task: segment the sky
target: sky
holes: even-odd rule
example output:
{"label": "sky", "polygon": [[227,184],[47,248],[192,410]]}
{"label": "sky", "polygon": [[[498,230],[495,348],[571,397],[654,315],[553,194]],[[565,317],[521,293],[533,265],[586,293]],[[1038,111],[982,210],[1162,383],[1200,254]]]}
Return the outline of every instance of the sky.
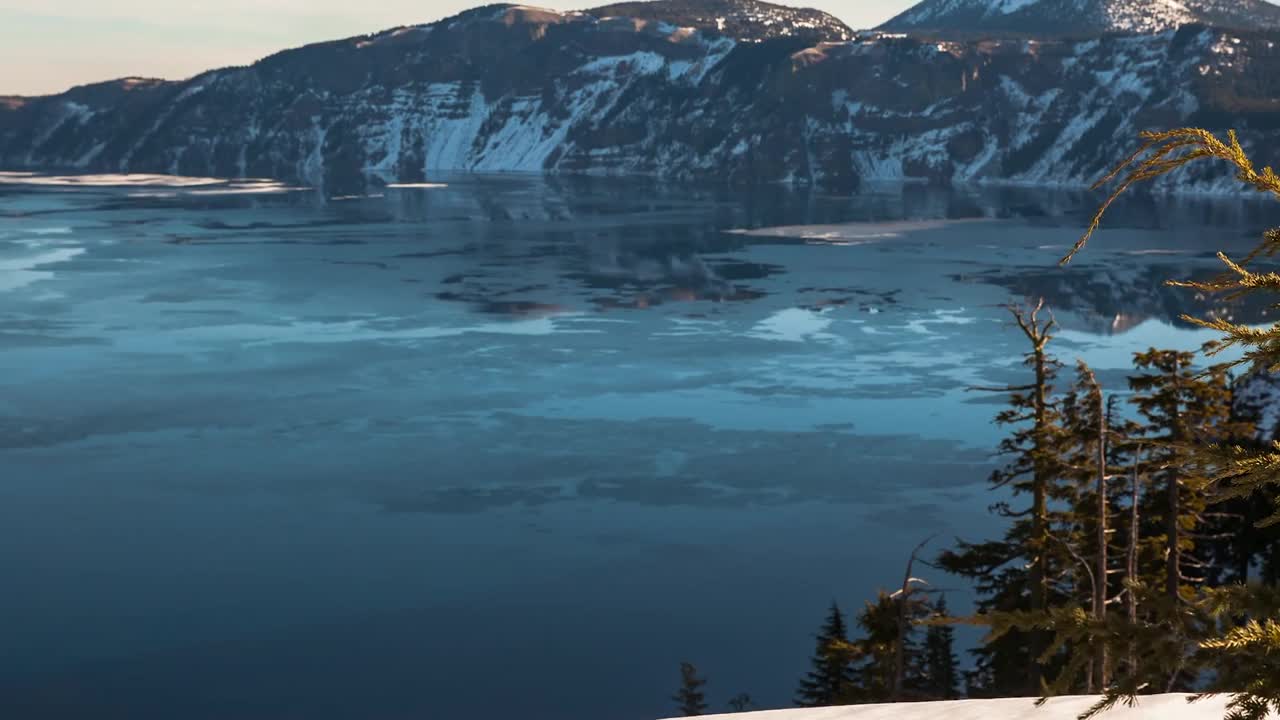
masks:
{"label": "sky", "polygon": [[[336,39],[404,25],[434,21],[495,0],[205,0],[0,0],[0,95],[33,95],[59,92],[75,85],[130,76],[182,79],[216,67],[247,64],[276,51],[316,41]],[[772,0],[779,4],[816,7],[830,12],[856,28],[873,27],[913,4],[913,0]],[[566,10],[602,5],[607,0],[533,0],[527,4]]]}

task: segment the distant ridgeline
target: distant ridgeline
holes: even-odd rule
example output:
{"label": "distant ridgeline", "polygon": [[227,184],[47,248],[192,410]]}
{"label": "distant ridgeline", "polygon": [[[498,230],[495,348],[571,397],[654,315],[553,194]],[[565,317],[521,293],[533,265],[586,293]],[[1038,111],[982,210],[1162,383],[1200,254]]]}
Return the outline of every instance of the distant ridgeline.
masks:
{"label": "distant ridgeline", "polygon": [[[443,171],[530,171],[654,175],[676,179],[714,178],[734,182],[795,182],[848,190],[864,180],[1088,184],[1129,151],[1139,130],[1177,127],[1238,128],[1258,163],[1280,161],[1280,8],[1259,0],[1185,0],[1176,6],[1133,0],[927,0],[875,31],[855,32],[828,14],[747,0],[662,0],[565,13],[507,4],[483,7],[439,22],[284,51],[248,67],[215,70],[182,82],[129,79],[78,87],[57,96],[0,99],[0,169],[156,172],[204,176],[269,177],[345,194],[387,182],[421,182]],[[1225,169],[1207,166],[1166,180],[1191,191],[1236,188]]]}

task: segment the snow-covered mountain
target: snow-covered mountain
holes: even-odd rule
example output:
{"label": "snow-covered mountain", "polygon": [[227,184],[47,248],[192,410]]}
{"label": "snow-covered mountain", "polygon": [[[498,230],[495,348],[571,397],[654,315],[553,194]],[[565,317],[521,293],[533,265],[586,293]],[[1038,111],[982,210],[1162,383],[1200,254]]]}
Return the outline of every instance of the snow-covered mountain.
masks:
{"label": "snow-covered mountain", "polygon": [[639,2],[624,2],[595,9],[587,12],[598,17],[618,16],[666,22],[677,26],[714,30],[738,40],[760,40],[777,37],[796,36],[809,38],[814,41],[842,41],[854,38],[853,30],[833,16],[817,10],[784,6],[753,0],[650,0]]}
{"label": "snow-covered mountain", "polygon": [[[269,177],[345,194],[383,183],[424,181],[445,171],[524,171],[648,174],[681,179],[712,178],[734,182],[799,182],[843,189],[877,180],[1088,184],[1132,148],[1138,130],[1194,124],[1219,129],[1236,126],[1261,163],[1280,160],[1280,31],[1234,31],[1193,25],[1153,34],[1103,35],[1091,39],[939,41],[868,32],[844,41],[849,30],[830,16],[746,0],[676,0],[568,13],[511,5],[486,6],[443,21],[290,50],[245,67],[216,70],[182,82],[130,79],[76,88],[54,97],[0,99],[0,169],[153,172],[226,177]],[[1169,180],[1186,189],[1235,188],[1225,169],[1205,164]]]}
{"label": "snow-covered mountain", "polygon": [[925,0],[883,24],[882,29],[903,32],[926,32],[950,37],[1017,34],[1043,37],[1095,34],[1109,32],[1158,32],[1196,23],[1231,29],[1280,28],[1280,7],[1263,0]]}

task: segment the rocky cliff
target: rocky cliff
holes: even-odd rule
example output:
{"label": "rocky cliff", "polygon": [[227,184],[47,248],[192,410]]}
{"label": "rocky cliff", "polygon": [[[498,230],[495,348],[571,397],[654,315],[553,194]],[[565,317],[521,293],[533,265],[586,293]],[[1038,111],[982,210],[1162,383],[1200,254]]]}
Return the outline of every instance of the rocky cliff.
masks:
{"label": "rocky cliff", "polygon": [[[273,177],[345,194],[383,183],[423,181],[448,170],[650,174],[675,179],[717,178],[737,182],[796,182],[847,190],[865,181],[989,182],[1087,184],[1132,148],[1138,130],[1194,124],[1218,129],[1236,127],[1261,161],[1275,161],[1280,143],[1280,31],[1219,29],[1197,23],[1155,33],[1107,34],[1087,39],[1006,39],[953,41],[852,31],[831,16],[748,0],[672,0],[565,14],[510,4],[480,8],[443,21],[285,51],[247,67],[216,70],[183,82],[131,79],[77,88],[53,97],[0,99],[0,168],[156,172],[197,175]],[[1174,178],[1179,189],[1210,190],[1234,187],[1225,170],[1206,164]]]}

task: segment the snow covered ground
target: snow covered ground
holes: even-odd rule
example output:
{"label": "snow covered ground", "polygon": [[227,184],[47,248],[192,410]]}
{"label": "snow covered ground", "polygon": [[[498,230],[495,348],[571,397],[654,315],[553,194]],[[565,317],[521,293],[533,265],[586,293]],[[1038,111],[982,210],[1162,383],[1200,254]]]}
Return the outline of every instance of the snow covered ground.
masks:
{"label": "snow covered ground", "polygon": [[[1074,720],[1096,702],[1096,696],[1055,697],[1038,707],[1034,698],[991,699],[901,704],[878,704],[809,709],[794,709],[708,716],[722,718],[749,718],[753,720],[933,720],[942,718],[952,720]],[[1189,702],[1191,696],[1183,694],[1165,694],[1143,697],[1136,707],[1120,706],[1099,716],[1107,720],[1220,720],[1224,717],[1228,695],[1209,697],[1193,703]]]}

